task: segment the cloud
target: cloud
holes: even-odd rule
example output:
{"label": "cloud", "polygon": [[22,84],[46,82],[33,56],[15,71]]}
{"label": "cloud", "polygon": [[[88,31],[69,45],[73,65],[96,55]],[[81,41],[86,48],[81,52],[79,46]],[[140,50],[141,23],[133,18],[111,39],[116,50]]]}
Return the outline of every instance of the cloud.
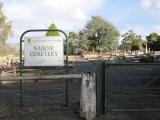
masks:
{"label": "cloud", "polygon": [[[6,11],[7,15],[13,22],[16,21],[22,21],[37,22],[44,23],[44,21],[49,22],[57,22],[59,25],[58,21],[64,21],[60,24],[66,25],[64,23],[72,21],[73,23],[73,24],[81,22],[82,23],[84,22],[91,11],[97,8],[101,5],[103,1],[101,0],[67,0],[69,1],[63,0],[55,0],[57,1],[49,0],[41,0],[41,2],[38,1],[40,0],[34,0],[36,1],[29,0],[27,3],[23,2],[18,2],[18,0],[13,3],[12,1],[12,4],[7,4],[6,7]],[[89,4],[92,3],[92,5]],[[72,24],[71,25],[72,27]]]}
{"label": "cloud", "polygon": [[160,9],[160,0],[155,0],[155,4],[158,9]]}
{"label": "cloud", "polygon": [[121,34],[125,34],[123,33],[130,31],[128,30],[133,30],[136,34],[140,35],[144,35],[144,29],[142,25],[134,25],[126,24],[125,30],[124,28],[121,33]]}
{"label": "cloud", "polygon": [[10,19],[14,22],[16,20],[31,20],[34,18],[28,16],[34,16],[33,12],[31,11],[32,10],[24,6],[19,6],[15,5],[13,6],[8,6],[6,9],[7,16],[10,18],[8,19]]}
{"label": "cloud", "polygon": [[147,28],[149,29],[146,29],[146,26],[140,25],[132,25],[126,24],[125,28],[121,31],[121,34],[123,34],[129,31],[129,30],[133,30],[137,35],[141,35],[143,39],[146,39],[146,36],[153,32],[155,32],[159,34],[160,34],[160,24],[156,25],[154,25]]}
{"label": "cloud", "polygon": [[[32,1],[34,0],[23,1],[19,2],[19,0],[1,0],[4,4],[4,9],[7,16],[12,22],[13,26],[13,29],[15,37],[19,37],[21,35],[17,36],[17,35],[22,33],[24,31],[28,29],[47,28],[51,23],[55,23],[58,28],[68,32],[71,31],[77,31],[83,27],[87,20],[91,15],[93,11],[98,9],[99,8],[103,5],[104,0],[54,0],[40,0],[42,1],[36,0]],[[19,32],[21,31],[21,33],[16,33]]]}
{"label": "cloud", "polygon": [[160,0],[142,0],[141,3],[143,8],[147,9],[152,8],[153,9],[160,10]]}
{"label": "cloud", "polygon": [[153,27],[153,31],[158,33],[159,35],[160,33],[160,25],[156,25],[154,26]]}
{"label": "cloud", "polygon": [[133,30],[137,35],[141,35],[142,39],[146,40],[144,39],[146,39],[146,35],[150,34],[150,31],[146,30],[144,25],[134,25],[126,24],[125,27],[121,32],[121,34],[123,34],[129,31],[129,30]]}
{"label": "cloud", "polygon": [[152,2],[151,4],[152,0],[142,0],[142,4],[143,8],[147,8],[151,7],[151,6]]}

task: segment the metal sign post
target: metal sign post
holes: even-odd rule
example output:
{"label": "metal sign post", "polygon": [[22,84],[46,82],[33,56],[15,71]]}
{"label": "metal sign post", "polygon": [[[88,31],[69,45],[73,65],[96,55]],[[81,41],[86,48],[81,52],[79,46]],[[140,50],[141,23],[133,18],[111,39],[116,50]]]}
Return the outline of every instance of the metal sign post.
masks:
{"label": "metal sign post", "polygon": [[[65,36],[66,42],[66,50],[65,48],[66,52],[66,74],[68,74],[68,41],[67,36],[65,32],[59,29],[50,29],[52,30],[46,29],[31,29],[33,30],[28,30],[22,33],[20,39],[20,76],[22,76],[22,70],[24,65],[23,61],[24,61],[22,58],[22,43],[24,42],[23,38],[25,34],[33,32],[45,32],[56,31],[60,32]],[[22,88],[23,90],[22,85],[22,80],[20,80],[19,83],[19,104],[21,109],[23,104],[22,95]],[[68,106],[68,79],[66,79],[66,106]]]}
{"label": "metal sign post", "polygon": [[97,110],[96,109],[98,115],[99,114],[105,114],[105,62],[101,60],[99,60],[98,62],[97,60],[96,67],[96,97],[97,103],[96,101],[97,106],[96,104],[97,108],[96,106]]}

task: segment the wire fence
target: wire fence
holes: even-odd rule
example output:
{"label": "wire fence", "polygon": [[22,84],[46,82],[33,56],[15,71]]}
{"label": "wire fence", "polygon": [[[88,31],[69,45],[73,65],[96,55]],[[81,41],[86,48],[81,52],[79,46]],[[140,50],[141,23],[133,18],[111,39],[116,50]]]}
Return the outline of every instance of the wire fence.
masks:
{"label": "wire fence", "polygon": [[109,63],[106,67],[106,106],[107,110],[112,111],[143,111],[160,110],[160,69],[160,65],[158,64],[117,64],[113,65]]}

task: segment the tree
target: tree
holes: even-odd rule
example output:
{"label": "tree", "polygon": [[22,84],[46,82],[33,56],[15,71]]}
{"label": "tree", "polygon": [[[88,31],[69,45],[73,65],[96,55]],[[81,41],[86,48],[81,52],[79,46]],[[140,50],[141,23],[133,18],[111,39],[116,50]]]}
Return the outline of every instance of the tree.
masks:
{"label": "tree", "polygon": [[11,22],[8,20],[3,11],[3,5],[0,1],[0,44],[5,44],[7,39],[9,36],[11,32]]}
{"label": "tree", "polygon": [[138,37],[134,39],[133,40],[131,44],[131,50],[134,51],[140,50],[142,46],[142,42],[141,38],[138,38]]}
{"label": "tree", "polygon": [[148,48],[150,48],[150,50],[156,51],[160,50],[160,36],[156,33],[154,32],[152,33],[148,36],[146,37],[147,41]]}
{"label": "tree", "polygon": [[127,51],[127,52],[131,50],[131,45],[133,40],[137,37],[136,32],[135,34],[133,30],[129,30],[129,31],[123,34],[122,36],[123,38],[121,42],[121,48],[123,51]]}
{"label": "tree", "polygon": [[154,32],[149,35],[147,40],[153,42],[157,41],[157,40],[159,36],[156,32]]}
{"label": "tree", "polygon": [[[61,34],[57,31],[50,31],[46,33],[46,36],[59,36]],[[58,28],[56,26],[53,22],[49,27],[48,29],[50,30],[54,30]]]}
{"label": "tree", "polygon": [[79,35],[77,33],[73,32],[69,32],[68,36],[69,44],[69,53],[72,54],[79,54],[80,52],[80,48]]}
{"label": "tree", "polygon": [[122,36],[123,38],[121,42],[121,49],[124,51],[128,51],[126,52],[131,51],[135,51],[142,50],[144,42],[141,37],[141,35],[137,35],[133,30],[129,30],[129,31],[123,34]]}
{"label": "tree", "polygon": [[97,16],[92,16],[90,22],[89,20],[84,28],[84,29],[79,32],[80,36],[80,40],[81,46],[84,50],[91,51],[109,51],[114,50],[116,49],[118,45],[118,41],[119,33],[115,26],[111,23],[102,18],[103,17]]}

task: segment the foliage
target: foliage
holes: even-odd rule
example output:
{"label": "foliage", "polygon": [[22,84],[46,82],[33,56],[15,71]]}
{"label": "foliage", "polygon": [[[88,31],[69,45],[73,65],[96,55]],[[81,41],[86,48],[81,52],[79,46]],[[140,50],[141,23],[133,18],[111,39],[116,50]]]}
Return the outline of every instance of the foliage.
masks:
{"label": "foliage", "polygon": [[153,42],[157,41],[159,35],[155,32],[151,33],[148,37],[148,40]]}
{"label": "foliage", "polygon": [[133,40],[131,44],[131,50],[134,51],[141,50],[142,46],[142,40],[140,36],[138,37],[137,37],[134,39]]}
{"label": "foliage", "polygon": [[79,32],[80,36],[80,42],[81,46],[84,50],[91,51],[109,51],[114,50],[116,49],[118,45],[118,41],[119,33],[115,26],[111,23],[102,18],[103,17],[97,16],[92,16],[90,21],[88,21],[84,29]]}
{"label": "foliage", "polygon": [[152,56],[143,56],[140,60],[140,62],[145,63],[153,63],[154,61],[154,57]]}
{"label": "foliage", "polygon": [[150,50],[157,51],[159,51],[160,49],[160,36],[156,33],[154,32],[150,34],[150,35],[146,37],[147,41],[148,48],[150,48]]}
{"label": "foliage", "polygon": [[77,33],[73,32],[69,32],[68,36],[69,46],[69,54],[80,54],[80,46],[79,35]]}
{"label": "foliage", "polygon": [[136,32],[135,34],[133,30],[130,30],[121,36],[123,37],[121,44],[121,49],[124,51],[132,51],[130,50],[134,51],[141,50],[143,46],[143,42],[141,36],[136,34]]}
{"label": "foliage", "polygon": [[146,49],[147,41],[142,41],[142,48],[145,49]]}
{"label": "foliage", "polygon": [[141,49],[140,48],[139,43],[139,39],[134,39],[132,42],[131,46],[131,50],[134,51]]}
{"label": "foliage", "polygon": [[136,35],[133,30],[129,30],[129,31],[123,34],[122,36],[123,38],[121,42],[121,49],[125,51],[130,51],[131,49],[132,42],[136,37]]}
{"label": "foliage", "polygon": [[0,1],[0,44],[5,44],[7,39],[9,36],[11,32],[11,22],[9,21],[8,20],[3,11],[3,5]]}
{"label": "foliage", "polygon": [[[61,34],[57,31],[50,31],[46,33],[46,36],[59,36]],[[53,22],[49,27],[48,29],[50,30],[54,30],[58,28],[56,26]]]}

